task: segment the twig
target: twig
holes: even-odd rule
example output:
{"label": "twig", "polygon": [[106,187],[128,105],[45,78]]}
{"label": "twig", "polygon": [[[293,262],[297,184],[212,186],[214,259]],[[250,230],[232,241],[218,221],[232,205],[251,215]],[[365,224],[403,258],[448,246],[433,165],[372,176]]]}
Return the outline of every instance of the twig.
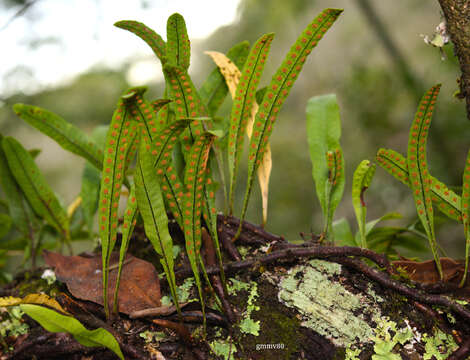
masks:
{"label": "twig", "polygon": [[[387,272],[392,273],[392,269],[388,261],[385,257],[367,249],[346,246],[342,247],[324,246],[311,246],[307,247],[290,248],[272,252],[272,253],[255,258],[225,263],[224,268],[225,273],[234,273],[260,265],[270,264],[282,260],[288,260],[292,261],[297,258],[307,257],[308,258],[316,258],[325,259],[351,256],[364,257],[371,260],[381,267],[385,268]],[[180,270],[175,273],[177,279],[183,279],[193,274],[189,267]],[[220,270],[214,266],[206,269],[208,275],[218,274]]]}
{"label": "twig", "polygon": [[[217,295],[220,300],[221,304],[226,315],[230,322],[235,322],[235,315],[232,310],[230,303],[227,299],[221,279],[219,274],[211,275],[210,278],[213,288]],[[213,241],[207,231],[203,228],[202,234],[202,238],[204,245],[205,253],[205,257],[206,267],[217,266],[216,258],[215,247],[214,249]]]}
{"label": "twig", "polygon": [[364,263],[354,259],[348,258],[330,258],[329,260],[345,265],[356,270],[385,287],[394,291],[410,299],[430,305],[435,305],[448,308],[468,322],[470,319],[470,312],[463,306],[445,296],[428,294],[414,288],[411,288],[404,284],[398,281],[393,279],[387,274],[370,267]]}
{"label": "twig", "polygon": [[[177,310],[176,306],[172,305],[170,306],[162,306],[154,308],[150,308],[142,310],[135,311],[129,314],[129,317],[132,319],[142,318],[144,317],[167,316],[172,314],[176,312]],[[182,308],[188,304],[190,303],[188,302],[184,302],[186,303],[180,303],[178,307]]]}

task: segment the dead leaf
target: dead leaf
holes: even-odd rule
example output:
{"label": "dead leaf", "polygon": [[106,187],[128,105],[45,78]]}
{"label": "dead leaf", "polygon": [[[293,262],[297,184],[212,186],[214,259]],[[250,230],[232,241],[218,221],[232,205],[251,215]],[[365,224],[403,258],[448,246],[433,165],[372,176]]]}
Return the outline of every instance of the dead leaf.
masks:
{"label": "dead leaf", "polygon": [[[237,67],[225,54],[213,51],[207,51],[204,53],[210,56],[219,68],[228,86],[230,94],[234,98],[236,90],[241,74],[240,70]],[[263,226],[266,224],[267,220],[269,185],[270,176],[272,168],[272,156],[270,146],[270,144],[268,143],[261,163],[257,172],[262,198]],[[259,107],[255,101],[253,104],[251,115],[247,125],[246,132],[249,139],[251,138],[254,120]]]}
{"label": "dead leaf", "polygon": [[219,69],[222,74],[223,75],[232,98],[235,96],[235,92],[240,78],[241,77],[241,73],[237,66],[224,54],[219,52],[213,51],[205,51],[204,53],[210,56]]}
{"label": "dead leaf", "polygon": [[[59,281],[64,282],[72,295],[77,298],[94,302],[103,305],[102,264],[101,254],[96,254],[92,257],[72,256],[66,256],[45,250],[43,254],[47,264],[55,269],[56,276]],[[159,307],[161,298],[159,278],[157,272],[152,264],[128,254],[125,259],[122,271],[121,282],[118,298],[118,311],[127,314],[149,308]],[[110,305],[112,304],[118,267],[119,253],[115,252],[111,254],[110,265],[110,271],[108,293]]]}
{"label": "dead leaf", "polygon": [[60,304],[54,299],[45,294],[28,294],[24,298],[10,297],[6,297],[0,298],[0,307],[4,307],[15,306],[22,304],[29,304],[42,305],[47,306],[60,312],[64,314],[68,314],[68,312],[64,310]]}
{"label": "dead leaf", "polygon": [[[430,260],[423,262],[417,262],[409,260],[401,260],[392,262],[395,268],[399,268],[407,274],[410,278],[412,280],[426,285],[438,283],[440,281],[440,277],[434,262],[434,260]],[[464,264],[449,258],[441,258],[441,263],[444,276],[443,281],[459,284],[464,272]]]}

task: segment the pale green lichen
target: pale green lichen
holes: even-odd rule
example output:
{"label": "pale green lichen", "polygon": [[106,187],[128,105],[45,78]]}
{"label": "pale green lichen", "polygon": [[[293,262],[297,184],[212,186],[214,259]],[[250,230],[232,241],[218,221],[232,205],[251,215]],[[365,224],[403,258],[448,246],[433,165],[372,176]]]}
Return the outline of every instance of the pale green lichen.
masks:
{"label": "pale green lichen", "polygon": [[139,333],[139,336],[144,339],[145,342],[147,343],[158,342],[156,343],[161,342],[169,339],[169,337],[165,333],[161,331],[157,331],[153,332],[149,330],[143,332]]}
{"label": "pale green lichen", "polygon": [[231,340],[229,336],[226,340],[216,340],[211,342],[210,345],[212,350],[215,354],[216,355],[221,357],[225,360],[235,360],[234,354],[237,350],[236,347]]}
{"label": "pale green lichen", "polygon": [[260,320],[254,321],[251,317],[252,312],[259,310],[259,306],[256,305],[256,301],[258,297],[258,290],[257,283],[252,281],[248,283],[242,282],[234,278],[231,278],[228,285],[228,290],[229,294],[234,295],[238,292],[243,290],[248,291],[247,306],[244,312],[241,320],[239,324],[240,330],[243,333],[252,335],[259,336],[260,324]]}
{"label": "pale green lichen", "polygon": [[299,265],[289,270],[286,276],[281,279],[280,283],[279,300],[289,307],[295,308],[303,317],[302,325],[311,329],[324,336],[338,346],[346,347],[358,342],[365,343],[370,341],[374,334],[373,329],[364,318],[370,319],[375,322],[380,322],[380,311],[376,304],[378,296],[370,289],[371,296],[354,294],[337,282],[329,280],[332,276],[340,274],[342,268],[339,264],[318,260],[310,260],[307,265]]}
{"label": "pale green lichen", "polygon": [[[193,301],[197,301],[197,299],[189,299],[189,298],[191,294],[191,290],[194,285],[194,279],[195,278],[192,277],[185,279],[184,283],[181,285],[177,287],[176,291],[179,303],[189,302]],[[161,304],[164,306],[169,306],[173,304],[171,297],[167,296],[163,296],[161,299]]]}
{"label": "pale green lichen", "polygon": [[450,354],[455,350],[456,350],[458,346],[455,342],[452,336],[443,332],[438,328],[432,337],[431,337],[426,334],[424,334],[422,339],[425,344],[425,353],[423,356],[423,360],[427,360],[431,359],[442,360],[447,359]]}
{"label": "pale green lichen", "polygon": [[397,329],[397,324],[385,317],[384,317],[382,322],[378,324],[374,332],[374,336],[372,339],[374,342],[374,349],[375,353],[372,357],[372,360],[401,360],[401,356],[393,352],[393,350],[397,344],[403,345],[415,337],[412,331],[408,326],[402,329]]}
{"label": "pale green lichen", "polygon": [[355,349],[347,348],[345,354],[345,360],[360,360],[359,355],[361,352],[361,350],[359,349]]}
{"label": "pale green lichen", "polygon": [[[6,311],[5,308],[0,308],[0,345],[2,345],[6,348],[8,347],[4,340],[8,336],[15,336],[22,335],[27,333],[29,329],[28,325],[22,321],[22,317],[24,313],[21,310],[19,306],[9,307]],[[11,348],[8,349],[11,350]]]}

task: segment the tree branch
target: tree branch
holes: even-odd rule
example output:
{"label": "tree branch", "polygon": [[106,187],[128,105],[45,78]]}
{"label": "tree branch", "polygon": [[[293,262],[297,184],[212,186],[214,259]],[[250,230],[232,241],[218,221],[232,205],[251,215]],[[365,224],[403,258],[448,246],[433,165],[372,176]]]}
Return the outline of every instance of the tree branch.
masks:
{"label": "tree branch", "polygon": [[460,80],[460,95],[466,99],[466,105],[467,117],[470,121],[470,0],[438,0],[443,11],[446,22],[446,29],[454,46],[455,54],[459,60],[460,68],[462,74]]}

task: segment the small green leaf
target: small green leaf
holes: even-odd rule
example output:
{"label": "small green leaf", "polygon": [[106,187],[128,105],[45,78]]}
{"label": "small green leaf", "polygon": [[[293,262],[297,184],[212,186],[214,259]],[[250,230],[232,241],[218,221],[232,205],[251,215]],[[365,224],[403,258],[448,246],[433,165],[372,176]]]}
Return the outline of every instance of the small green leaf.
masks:
{"label": "small green leaf", "polygon": [[462,216],[464,226],[464,230],[466,238],[465,263],[464,275],[459,286],[463,287],[465,284],[467,276],[469,259],[470,243],[470,221],[469,223],[470,215],[470,150],[468,153],[464,171],[463,175],[462,196],[461,206]]}
{"label": "small green leaf", "polygon": [[326,182],[326,188],[325,192],[326,200],[326,212],[327,216],[323,233],[323,237],[332,239],[334,234],[331,230],[331,225],[333,221],[334,213],[341,199],[344,188],[344,158],[340,147],[334,151],[328,151],[326,155],[328,171],[328,178]]}
{"label": "small green leaf", "polygon": [[248,56],[247,62],[241,72],[241,78],[237,86],[230,116],[230,124],[228,138],[228,159],[230,178],[229,207],[231,212],[233,212],[233,206],[235,187],[238,170],[238,166],[241,158],[246,128],[249,120],[252,116],[252,111],[255,100],[256,90],[263,72],[274,34],[265,34],[255,43]]}
{"label": "small green leaf", "polygon": [[365,192],[370,185],[375,172],[375,164],[371,164],[370,160],[363,160],[358,166],[355,171],[353,176],[352,193],[352,200],[358,224],[359,231],[361,242],[361,247],[367,248],[366,233],[365,225],[366,215],[366,207],[365,202],[363,197]]}
{"label": "small green leaf", "polygon": [[407,159],[410,183],[419,217],[427,235],[441,280],[443,275],[439,257],[437,250],[437,244],[435,239],[432,200],[432,181],[427,168],[426,157],[426,140],[436,99],[441,85],[436,85],[429,90],[423,97],[419,105],[411,128],[409,137]]}
{"label": "small green leaf", "polygon": [[[228,90],[225,80],[218,67],[215,67],[207,78],[199,90],[200,96],[208,111],[211,116],[214,116],[226,97]],[[242,68],[245,63],[247,57],[250,49],[248,41],[244,41],[235,45],[227,52],[227,56],[238,68]]]}
{"label": "small green leaf", "polygon": [[168,17],[167,26],[167,39],[166,50],[167,60],[169,64],[180,67],[185,70],[189,69],[190,59],[190,42],[188,36],[184,19],[180,14],[176,13]]}
{"label": "small green leaf", "polygon": [[[33,220],[34,214],[25,201],[24,196],[11,171],[10,170],[7,159],[1,145],[0,147],[0,185],[6,198],[9,213],[16,228],[26,237],[32,241],[33,231]],[[3,137],[0,133],[0,144],[2,141]]]}
{"label": "small green leaf", "polygon": [[342,217],[340,220],[334,221],[332,225],[332,229],[337,246],[358,246],[352,233],[351,228],[347,219]]}
{"label": "small green leaf", "polygon": [[174,271],[173,255],[172,250],[173,242],[168,230],[168,220],[158,180],[155,176],[154,159],[147,149],[146,142],[142,141],[139,151],[139,158],[136,173],[136,195],[138,207],[143,219],[144,223],[145,232],[156,251],[161,257],[160,261],[165,272],[175,304],[178,304]]}
{"label": "small green leaf", "polygon": [[133,33],[138,36],[148,44],[153,51],[155,55],[159,58],[163,65],[166,61],[166,45],[162,38],[153,30],[148,27],[142,23],[136,21],[128,20],[122,20],[124,21],[119,21],[114,24],[116,27],[127,30]]}
{"label": "small green leaf", "polygon": [[91,330],[86,329],[79,321],[72,317],[59,314],[55,311],[38,305],[26,304],[22,304],[20,305],[21,310],[40,324],[45,329],[50,332],[65,332],[70,334],[81,344],[88,347],[105,347],[113,351],[121,360],[125,359],[116,340],[113,335],[106,330],[102,328]]}
{"label": "small green leaf", "polygon": [[[432,184],[432,201],[439,210],[450,218],[462,222],[461,205],[461,198],[451,190],[444,184],[435,178],[431,176]],[[397,179],[409,187],[411,186],[409,180],[408,166],[405,157],[394,150],[388,149],[379,149],[376,159],[380,166],[383,168]]]}
{"label": "small green leaf", "polygon": [[32,126],[53,139],[63,148],[86,159],[97,168],[101,170],[103,163],[103,153],[92,140],[86,134],[76,127],[69,123],[59,116],[47,110],[34,106],[22,104],[15,104],[13,108],[16,114]]}
{"label": "small green leaf", "polygon": [[12,220],[10,216],[9,215],[0,213],[0,239],[4,237],[10,230],[12,225]]}
{"label": "small green leaf", "polygon": [[[254,180],[254,175],[262,160],[275,121],[282,105],[287,97],[305,62],[307,57],[318,43],[329,28],[331,27],[342,11],[337,9],[326,9],[315,18],[306,28],[291,48],[285,59],[275,74],[268,88],[254,120],[253,133],[249,147],[247,186],[242,210],[240,218],[243,220],[247,211],[248,203]],[[236,235],[237,238],[241,230],[241,224]],[[326,151],[323,151],[323,158]]]}
{"label": "small green leaf", "polygon": [[29,153],[23,147],[20,143],[13,138],[9,137],[5,137],[2,142],[3,150],[7,159],[9,167],[16,181],[20,187],[29,203],[36,213],[42,217],[60,233],[65,239],[69,239],[69,221],[65,210],[60,204],[55,194],[50,188],[42,174]]}
{"label": "small green leaf", "polygon": [[308,102],[307,107],[307,137],[309,146],[310,156],[313,167],[312,173],[315,184],[316,193],[323,211],[323,216],[325,225],[324,230],[327,236],[329,230],[328,225],[331,224],[335,209],[330,204],[339,204],[343,195],[345,178],[343,170],[337,177],[336,191],[328,195],[327,191],[329,188],[328,183],[331,173],[328,167],[328,160],[325,156],[326,152],[331,152],[340,149],[341,123],[338,103],[335,94],[312,97]]}

